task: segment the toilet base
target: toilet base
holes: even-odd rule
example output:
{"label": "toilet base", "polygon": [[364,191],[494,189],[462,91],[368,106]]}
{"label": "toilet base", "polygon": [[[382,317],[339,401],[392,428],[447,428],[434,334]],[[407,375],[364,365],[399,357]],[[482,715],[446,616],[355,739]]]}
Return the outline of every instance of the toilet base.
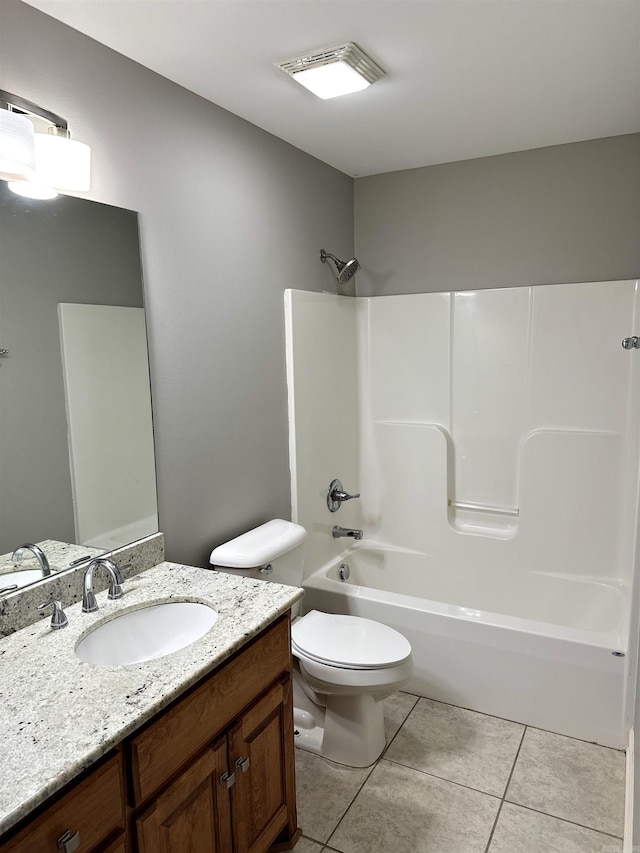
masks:
{"label": "toilet base", "polygon": [[326,706],[319,705],[310,698],[307,687],[303,690],[300,674],[294,670],[294,723],[296,746],[340,764],[356,767],[368,767],[381,756],[385,746],[383,703],[368,694],[322,696],[326,701]]}

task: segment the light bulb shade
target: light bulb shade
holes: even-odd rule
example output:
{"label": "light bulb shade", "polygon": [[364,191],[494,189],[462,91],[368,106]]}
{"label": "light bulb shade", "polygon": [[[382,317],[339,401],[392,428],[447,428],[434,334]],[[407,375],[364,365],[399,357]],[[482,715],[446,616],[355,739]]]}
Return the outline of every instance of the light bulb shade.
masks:
{"label": "light bulb shade", "polygon": [[30,181],[9,181],[8,184],[9,189],[16,194],[27,198],[39,200],[49,200],[55,198],[59,195],[58,191],[48,186]]}
{"label": "light bulb shade", "polygon": [[17,181],[33,179],[35,174],[34,129],[30,119],[4,109],[0,109],[0,178]]}
{"label": "light bulb shade", "polygon": [[36,182],[63,191],[74,191],[85,192],[90,189],[90,146],[69,138],[47,134],[36,133],[34,138],[35,142],[35,158]]}
{"label": "light bulb shade", "polygon": [[322,99],[328,99],[363,90],[371,84],[355,70],[344,62],[338,61],[299,71],[292,75],[294,79]]}

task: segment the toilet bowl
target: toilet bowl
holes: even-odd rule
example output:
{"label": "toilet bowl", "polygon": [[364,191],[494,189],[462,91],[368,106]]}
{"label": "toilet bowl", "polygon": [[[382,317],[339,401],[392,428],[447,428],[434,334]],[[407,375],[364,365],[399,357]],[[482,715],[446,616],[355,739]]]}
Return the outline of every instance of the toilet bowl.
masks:
{"label": "toilet bowl", "polygon": [[299,686],[307,701],[301,700],[300,691],[294,691],[294,720],[301,746],[339,763],[362,767],[370,765],[379,757],[385,746],[383,700],[395,692],[408,681],[412,673],[411,645],[400,633],[383,624],[359,617],[323,613],[314,610],[295,620],[292,626],[292,650],[300,677]]}
{"label": "toilet bowl", "polygon": [[[324,613],[313,610],[303,616],[294,615],[292,626],[292,652],[294,659],[294,721],[297,745],[341,764],[359,767],[369,766],[379,757],[385,746],[383,707],[382,701],[403,686],[412,674],[411,646],[403,635],[386,625],[359,617]],[[210,561],[215,569],[301,587],[306,532],[302,526],[276,518],[212,550]]]}

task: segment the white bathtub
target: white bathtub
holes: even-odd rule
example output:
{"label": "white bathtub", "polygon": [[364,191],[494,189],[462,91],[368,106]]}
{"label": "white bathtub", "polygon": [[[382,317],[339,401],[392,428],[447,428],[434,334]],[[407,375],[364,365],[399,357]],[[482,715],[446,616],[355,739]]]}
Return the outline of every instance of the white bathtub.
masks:
{"label": "white bathtub", "polygon": [[[626,660],[611,653],[626,653],[628,607],[624,589],[588,578],[535,573],[478,571],[472,566],[445,568],[431,565],[426,555],[355,546],[336,561],[315,571],[305,582],[304,610],[316,609],[357,615],[381,621],[401,631],[412,643],[415,672],[408,690],[423,696],[614,747],[626,746],[624,703]],[[340,562],[348,562],[351,576],[344,582],[338,576]]]}

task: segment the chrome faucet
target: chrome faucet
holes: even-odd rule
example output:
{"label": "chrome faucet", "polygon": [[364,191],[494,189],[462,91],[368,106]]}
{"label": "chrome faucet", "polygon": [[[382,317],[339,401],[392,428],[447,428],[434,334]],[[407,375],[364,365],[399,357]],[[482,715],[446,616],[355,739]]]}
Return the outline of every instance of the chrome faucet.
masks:
{"label": "chrome faucet", "polygon": [[350,529],[341,527],[337,525],[333,527],[332,532],[333,538],[350,537],[360,541],[363,537],[363,531],[359,529]]}
{"label": "chrome faucet", "polygon": [[87,613],[94,612],[99,609],[93,590],[93,577],[94,569],[98,566],[103,566],[110,575],[108,597],[112,601],[123,597],[124,593],[121,585],[123,581],[122,574],[116,565],[110,560],[104,557],[97,557],[92,559],[89,563],[85,573],[82,606],[82,611]]}
{"label": "chrome faucet", "polygon": [[36,557],[43,577],[47,577],[51,575],[51,569],[47,557],[39,546],[30,543],[26,543],[15,549],[12,555],[12,561],[16,562],[20,562],[29,552]]}
{"label": "chrome faucet", "polygon": [[330,512],[335,512],[339,509],[343,502],[350,500],[355,499],[360,497],[360,493],[354,494],[349,494],[343,487],[342,482],[338,479],[333,479],[330,484],[327,495],[327,506]]}

